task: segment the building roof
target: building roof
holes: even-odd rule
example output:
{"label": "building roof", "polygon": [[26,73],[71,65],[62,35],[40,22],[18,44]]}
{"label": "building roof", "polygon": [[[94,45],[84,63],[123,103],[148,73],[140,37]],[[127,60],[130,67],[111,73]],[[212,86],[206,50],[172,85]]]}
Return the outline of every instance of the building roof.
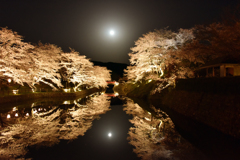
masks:
{"label": "building roof", "polygon": [[239,65],[240,65],[240,60],[239,58],[235,58],[228,56],[224,57],[220,57],[211,61],[208,62],[202,66],[197,69],[200,69],[207,68],[211,67],[220,66],[224,64]]}

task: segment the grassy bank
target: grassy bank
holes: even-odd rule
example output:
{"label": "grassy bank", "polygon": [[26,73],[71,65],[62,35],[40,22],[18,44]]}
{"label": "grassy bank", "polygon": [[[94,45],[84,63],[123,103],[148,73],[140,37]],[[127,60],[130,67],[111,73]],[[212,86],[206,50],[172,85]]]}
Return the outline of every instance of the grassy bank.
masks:
{"label": "grassy bank", "polygon": [[37,92],[26,94],[19,94],[6,96],[0,97],[0,103],[18,102],[27,100],[31,99],[48,98],[53,98],[70,97],[78,97],[86,95],[88,95],[95,92],[102,91],[102,89],[94,88],[90,89],[88,89],[77,92],[68,93],[64,92]]}

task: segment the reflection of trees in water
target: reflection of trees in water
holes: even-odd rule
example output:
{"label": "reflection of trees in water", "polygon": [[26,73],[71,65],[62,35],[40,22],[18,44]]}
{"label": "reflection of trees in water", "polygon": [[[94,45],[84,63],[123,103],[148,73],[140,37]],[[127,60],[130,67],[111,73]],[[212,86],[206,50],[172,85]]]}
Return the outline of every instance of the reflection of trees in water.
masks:
{"label": "reflection of trees in water", "polygon": [[75,104],[67,109],[62,109],[59,107],[54,107],[46,112],[49,114],[39,113],[35,111],[37,110],[32,110],[32,116],[27,118],[26,117],[18,118],[18,122],[6,128],[1,131],[0,142],[0,150],[1,158],[20,157],[27,153],[27,147],[32,146],[38,147],[41,146],[51,146],[55,144],[59,143],[60,140],[71,140],[75,139],[79,136],[83,136],[86,131],[92,126],[92,121],[97,118],[99,118],[99,115],[105,113],[109,110],[110,104],[109,98],[103,95],[92,97],[92,98],[86,102],[86,105],[81,105],[75,102]]}
{"label": "reflection of trees in water", "polygon": [[197,149],[193,148],[191,144],[181,137],[175,129],[175,125],[167,114],[159,109],[155,109],[155,107],[150,107],[156,112],[155,116],[152,116],[152,114],[144,110],[136,103],[130,99],[127,98],[124,110],[129,114],[133,115],[133,119],[129,121],[135,126],[130,128],[128,140],[131,145],[135,146],[134,152],[140,157],[144,160],[153,160],[157,159],[166,160],[177,160],[182,159],[187,160],[198,159],[206,159],[206,157],[201,154]]}
{"label": "reflection of trees in water", "polygon": [[[143,110],[140,106],[129,99],[127,99],[126,107],[123,109],[125,110],[127,114],[132,114],[134,118],[129,121],[135,126],[130,128],[129,132],[129,136],[128,138],[131,145],[135,146],[134,152],[140,157],[144,160],[157,159],[161,158],[162,159],[174,159],[172,156],[173,152],[166,147],[168,143],[169,133],[174,133],[174,125],[170,118],[163,112],[160,115],[160,111],[157,118],[153,117],[151,113]],[[179,143],[176,141],[174,141],[175,144]]]}

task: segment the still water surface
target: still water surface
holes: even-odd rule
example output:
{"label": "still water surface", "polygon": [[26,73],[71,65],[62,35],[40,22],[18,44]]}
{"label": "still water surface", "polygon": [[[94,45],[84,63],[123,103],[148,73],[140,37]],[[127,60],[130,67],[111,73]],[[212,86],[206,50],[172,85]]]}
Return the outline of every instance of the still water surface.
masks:
{"label": "still water surface", "polygon": [[175,130],[175,126],[171,118],[163,111],[152,106],[142,106],[128,98],[116,98],[96,93],[86,97],[73,100],[59,100],[53,99],[49,100],[41,100],[31,103],[27,102],[23,104],[10,104],[5,106],[6,109],[1,110],[1,116],[0,159],[52,159],[66,159],[70,160],[81,159],[86,160],[90,159],[135,160],[139,159],[186,160],[203,160],[214,159],[195,147],[185,139]]}

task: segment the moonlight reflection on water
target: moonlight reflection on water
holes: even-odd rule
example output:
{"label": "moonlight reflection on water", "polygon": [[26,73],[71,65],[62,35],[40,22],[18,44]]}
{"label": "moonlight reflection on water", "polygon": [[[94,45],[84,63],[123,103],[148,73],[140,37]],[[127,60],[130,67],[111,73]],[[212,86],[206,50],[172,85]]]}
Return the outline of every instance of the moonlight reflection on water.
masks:
{"label": "moonlight reflection on water", "polygon": [[[30,105],[31,107],[22,109],[14,106],[10,111],[1,114],[2,122],[7,122],[8,126],[0,130],[0,159],[33,158],[33,160],[38,159],[79,159],[80,156],[83,159],[129,159],[133,160],[138,159],[149,160],[153,159],[178,160],[186,160],[190,159],[199,160],[208,160],[208,158],[196,149],[175,130],[175,126],[171,119],[166,113],[159,109],[158,110],[153,106],[142,106],[128,98],[111,98],[105,95],[100,94],[91,95],[86,99],[71,100],[67,105],[63,101],[57,105],[51,105],[44,102],[39,103],[37,102]],[[116,105],[116,99],[122,103]],[[123,106],[122,101],[126,103]],[[9,114],[11,117],[7,118]]]}

